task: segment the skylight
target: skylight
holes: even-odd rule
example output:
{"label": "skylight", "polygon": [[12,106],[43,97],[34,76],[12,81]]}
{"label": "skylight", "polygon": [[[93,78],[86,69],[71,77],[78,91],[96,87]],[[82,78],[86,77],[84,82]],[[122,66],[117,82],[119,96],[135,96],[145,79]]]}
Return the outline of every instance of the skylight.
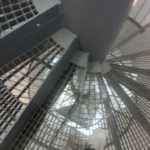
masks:
{"label": "skylight", "polygon": [[138,0],[134,0],[133,5],[134,6],[137,4]]}

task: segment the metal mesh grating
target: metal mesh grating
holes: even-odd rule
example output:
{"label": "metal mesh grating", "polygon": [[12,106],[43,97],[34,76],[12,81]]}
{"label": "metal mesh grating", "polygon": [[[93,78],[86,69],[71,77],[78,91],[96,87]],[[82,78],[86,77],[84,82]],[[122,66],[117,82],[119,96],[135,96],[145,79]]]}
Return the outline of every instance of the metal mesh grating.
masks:
{"label": "metal mesh grating", "polygon": [[19,24],[28,20],[37,14],[39,14],[38,13],[32,1],[33,0],[1,0],[0,3],[0,33],[5,31],[8,32],[12,30],[13,30],[14,26],[18,25]]}
{"label": "metal mesh grating", "polygon": [[[138,150],[142,149],[149,150],[150,146],[150,139],[148,134],[142,126],[134,117],[120,96],[116,92],[109,82],[105,78],[100,75],[91,74],[87,73],[86,78],[84,82],[84,87],[80,81],[79,73],[81,69],[75,66],[75,70],[71,67],[65,74],[61,79],[68,84],[65,86],[61,86],[62,91],[59,96],[56,93],[56,101],[52,107],[52,103],[48,104],[46,108],[40,108],[40,112],[36,114],[27,124],[26,128],[21,132],[19,137],[14,146],[14,150],[22,149],[33,150],[42,149],[46,150],[51,149],[66,149],[70,147],[77,150],[84,149],[89,143],[88,138],[93,134],[95,130],[99,129],[101,133],[106,132],[106,142],[104,145],[104,150],[117,150],[119,145],[121,150]],[[133,93],[126,88],[122,87],[126,93],[130,96],[131,100],[140,108],[147,107],[147,109],[143,110],[144,117],[148,112],[144,112],[150,108],[146,99],[142,104],[135,95],[133,91]],[[81,94],[79,91],[79,87],[82,87]],[[73,76],[69,73],[73,71]]]}
{"label": "metal mesh grating", "polygon": [[[60,148],[63,146],[65,146],[65,144],[68,138],[71,128],[72,127],[66,126],[63,128],[62,129],[62,125],[65,120],[65,117],[62,116],[55,112],[51,111],[51,110],[49,107],[50,103],[49,105],[43,108],[39,108],[39,110],[26,125],[26,127],[21,133],[19,136],[18,141],[16,141],[14,149],[37,149],[39,148],[44,149],[48,149],[53,147],[54,149],[56,148]],[[68,74],[65,76],[63,76],[64,80],[64,82],[67,82],[69,77],[70,77],[74,69],[74,68],[71,64]],[[53,139],[57,136],[59,137],[54,140],[53,142]],[[55,133],[59,133],[59,135],[55,135],[57,134]]]}
{"label": "metal mesh grating", "polygon": [[[1,116],[0,121],[0,139],[2,143],[2,141],[8,133],[18,119],[27,105],[34,96],[44,81],[47,76],[63,54],[63,48],[62,48],[55,42],[52,39],[48,38],[48,39],[44,41],[39,45],[32,50],[32,52],[23,54],[23,55],[17,58],[8,64],[7,64],[1,68],[1,87],[0,92],[1,90],[0,113]],[[12,68],[14,69],[9,69]]]}
{"label": "metal mesh grating", "polygon": [[[147,42],[149,43],[148,28],[142,28],[142,25],[146,24],[145,18],[148,18],[149,12],[149,8],[146,8],[146,11],[142,13],[140,11],[144,9],[148,1],[146,0],[139,4],[140,12],[138,9],[132,14],[134,19],[139,22],[141,26],[138,25],[134,22],[126,22],[124,33],[129,32],[121,37],[115,46],[118,53],[113,55],[117,51],[113,51],[111,58],[109,61],[112,65],[112,69],[108,74],[92,73],[86,72],[86,69],[80,68],[74,65],[70,64],[63,74],[54,88],[56,92],[52,93],[54,97],[49,100],[49,103],[42,107],[40,107],[36,113],[32,115],[30,119],[14,141],[13,150],[47,150],[51,149],[58,150],[63,149],[82,150],[89,146],[90,140],[95,133],[95,132],[99,132],[103,138],[98,140],[104,150],[150,150],[150,132],[149,128],[150,120],[150,105],[148,95],[141,94],[144,90],[140,93],[135,91],[139,88],[149,90],[149,50],[144,51],[138,50],[139,45],[150,48]],[[17,59],[1,68],[0,93],[0,105],[0,138],[1,142],[6,136],[8,132],[21,114],[21,110],[25,109],[28,103],[30,103],[40,87],[44,82],[48,74],[50,74],[51,70],[64,54],[64,49],[51,39],[48,39],[32,50],[33,53],[25,54],[17,58]],[[144,37],[144,45],[140,44],[137,46],[141,37]],[[124,82],[120,82],[119,77],[122,75],[124,78]],[[134,89],[129,87],[135,82],[136,82]],[[132,83],[125,81],[128,77]],[[114,65],[118,65],[120,68],[115,69]],[[130,34],[132,27],[134,28],[133,32]],[[120,76],[117,76],[117,72],[120,72]],[[117,47],[119,42],[121,44]]]}

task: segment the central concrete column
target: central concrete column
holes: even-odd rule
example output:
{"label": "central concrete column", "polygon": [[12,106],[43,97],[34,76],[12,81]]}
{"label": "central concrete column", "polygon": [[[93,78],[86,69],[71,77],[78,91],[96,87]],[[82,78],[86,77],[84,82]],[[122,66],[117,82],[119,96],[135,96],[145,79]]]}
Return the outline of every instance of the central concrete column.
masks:
{"label": "central concrete column", "polygon": [[129,10],[130,7],[133,1],[134,0],[62,0],[64,12],[65,21],[65,25],[73,32],[79,37],[82,49],[86,51],[90,52],[90,60],[93,61],[98,61],[103,62],[111,46],[111,45],[115,39],[123,21],[128,14]]}

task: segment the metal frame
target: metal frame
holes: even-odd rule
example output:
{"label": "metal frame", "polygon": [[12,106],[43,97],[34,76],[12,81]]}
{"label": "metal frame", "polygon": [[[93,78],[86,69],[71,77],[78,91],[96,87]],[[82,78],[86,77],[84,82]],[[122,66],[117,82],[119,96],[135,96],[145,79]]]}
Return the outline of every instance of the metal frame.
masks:
{"label": "metal frame", "polygon": [[[116,150],[121,150],[122,148],[121,149],[121,144],[119,138],[119,136],[118,136],[116,131],[118,130],[117,127],[118,129],[116,121],[114,117],[114,115],[112,111],[112,109],[110,105],[111,99],[110,101],[110,97],[108,93],[107,88],[102,78],[102,84],[103,84],[106,91],[107,97],[104,102],[104,106],[106,111],[109,115],[109,117],[107,117],[107,122],[112,134],[113,140],[113,142],[115,146]],[[100,79],[99,81],[99,87],[100,85]]]}
{"label": "metal frame", "polygon": [[130,55],[125,55],[118,57],[110,59],[108,60],[111,62],[116,62],[128,60],[132,60],[138,57],[143,57],[149,55],[150,55],[150,51],[148,48],[147,50],[143,50],[140,52],[134,53],[128,54]]}
{"label": "metal frame", "polygon": [[138,74],[142,74],[148,76],[150,75],[150,70],[148,69],[143,69],[134,67],[130,67],[123,65],[111,64],[112,68],[117,70],[120,71],[134,73]]}
{"label": "metal frame", "polygon": [[21,27],[5,37],[1,39],[0,40],[0,50],[2,51],[0,57],[0,67],[9,62],[13,59],[25,52],[27,52],[34,48],[34,46],[47,37],[51,35],[57,31],[62,27],[62,16],[61,9],[60,5],[55,5],[55,6],[51,8],[45,12],[39,15],[34,19],[30,21]]}
{"label": "metal frame", "polygon": [[[120,77],[114,75],[114,74],[109,73],[109,74],[106,75],[107,81],[109,82],[116,92],[121,99],[128,108],[133,116],[133,117],[136,121],[140,123],[140,124],[145,130],[148,134],[149,136],[150,134],[150,125],[148,121],[142,113],[140,109],[139,109],[125,92],[119,83],[120,82],[116,82],[119,80],[116,80]],[[135,86],[134,88],[136,88]],[[143,93],[143,90],[142,91]]]}
{"label": "metal frame", "polygon": [[75,38],[68,49],[67,48],[66,52],[60,61],[56,65],[46,79],[44,83],[33,98],[31,102],[23,113],[13,128],[9,133],[7,137],[5,138],[3,142],[0,146],[0,150],[5,150],[3,149],[11,150],[12,146],[13,146],[14,140],[20,132],[24,127],[26,122],[31,119],[34,114],[39,111],[39,108],[46,105],[48,102],[49,104],[53,102],[53,98],[55,94],[56,91],[59,90],[59,86],[62,84],[58,85],[58,82],[60,82],[61,79],[61,75],[62,77],[65,70],[66,70],[69,65],[69,62],[74,53],[74,51],[78,48],[79,44],[77,39]]}
{"label": "metal frame", "polygon": [[127,77],[123,74],[117,71],[113,71],[113,73],[114,73],[116,77],[116,81],[119,83],[124,85],[131,90],[137,93],[138,93],[138,95],[143,97],[149,100],[150,100],[150,89],[149,89],[145,86],[139,83],[138,83],[132,79]]}

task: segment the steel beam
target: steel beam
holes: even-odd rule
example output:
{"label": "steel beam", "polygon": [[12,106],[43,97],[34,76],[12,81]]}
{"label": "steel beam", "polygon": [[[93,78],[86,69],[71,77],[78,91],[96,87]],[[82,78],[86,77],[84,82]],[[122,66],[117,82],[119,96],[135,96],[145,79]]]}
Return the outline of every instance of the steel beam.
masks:
{"label": "steel beam", "polygon": [[120,84],[124,85],[129,89],[136,92],[138,95],[147,99],[150,100],[150,89],[149,89],[145,86],[137,82],[132,79],[127,77],[123,74],[117,71],[111,71],[115,74],[117,82],[122,83]]}
{"label": "steel beam", "polygon": [[24,25],[5,37],[1,39],[0,40],[0,48],[1,52],[0,57],[0,67],[9,62],[18,56],[19,56],[24,53],[30,51],[38,44],[47,37],[50,36],[62,27],[62,15],[61,10],[59,5],[55,5],[55,6],[51,8],[45,12],[39,15]]}
{"label": "steel beam", "polygon": [[125,55],[108,60],[111,62],[123,61],[128,60],[132,60],[138,57],[143,57],[149,55],[150,55],[150,50],[149,49],[147,50],[143,50],[140,52],[127,55]]}
{"label": "steel beam", "polygon": [[112,68],[116,70],[126,72],[138,74],[142,74],[148,76],[150,75],[150,70],[146,69],[143,69],[134,67],[130,67],[123,65],[121,65],[111,64]]}
{"label": "steel beam", "polygon": [[36,95],[35,95],[30,103],[23,113],[13,128],[0,146],[0,150],[11,150],[12,147],[15,139],[20,132],[24,127],[27,121],[31,119],[33,114],[34,114],[38,113],[39,109],[43,106],[43,107],[48,104],[52,102],[50,101],[53,101],[54,94],[58,91],[61,86],[61,84],[60,84],[63,79],[62,77],[69,65],[70,60],[74,54],[75,50],[78,49],[78,44],[79,46],[78,40],[75,38],[72,42],[71,44],[66,51],[66,52],[59,62],[56,65],[51,71],[50,73],[43,84],[38,91]]}
{"label": "steel beam", "polygon": [[108,114],[110,115],[107,117],[107,121],[109,128],[110,128],[113,140],[112,142],[115,146],[116,150],[121,150],[121,148],[122,150],[121,145],[118,134],[117,133],[118,129],[116,121],[114,117],[114,114],[113,114],[111,106],[110,107],[111,103],[110,105],[111,100],[108,93],[107,88],[105,84],[103,79],[101,79],[103,78],[99,79],[99,83],[98,81],[100,90],[101,92],[101,85],[102,83],[104,87],[107,95],[107,97],[104,102],[104,106],[107,113]]}
{"label": "steel beam", "polygon": [[136,121],[140,123],[140,124],[145,130],[148,134],[150,137],[150,124],[141,111],[136,105],[130,98],[127,94],[123,89],[120,84],[119,84],[117,79],[118,77],[113,74],[110,73],[106,75],[107,80],[113,88],[124,103],[128,108],[131,113]]}

